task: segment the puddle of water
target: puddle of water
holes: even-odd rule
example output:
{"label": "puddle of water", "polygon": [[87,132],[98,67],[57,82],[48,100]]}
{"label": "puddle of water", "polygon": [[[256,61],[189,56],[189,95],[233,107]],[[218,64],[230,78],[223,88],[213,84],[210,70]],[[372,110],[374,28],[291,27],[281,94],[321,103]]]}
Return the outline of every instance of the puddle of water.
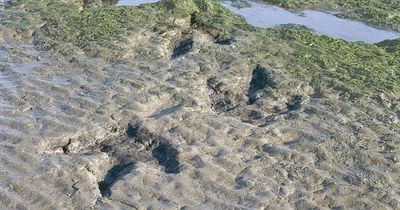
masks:
{"label": "puddle of water", "polygon": [[6,84],[6,78],[3,72],[0,70],[0,85],[4,84],[5,82]]}
{"label": "puddle of water", "polygon": [[[0,59],[0,85],[4,85],[6,82],[6,77],[4,73],[5,69],[4,71],[5,67],[3,65],[2,61]],[[5,57],[5,53],[3,49],[0,49],[0,58],[1,58]]]}
{"label": "puddle of water", "polygon": [[32,61],[31,63],[20,65],[14,67],[14,71],[16,71],[17,72],[25,75],[26,74],[32,73],[36,68],[42,66],[44,62],[42,61]]}
{"label": "puddle of water", "polygon": [[19,59],[16,57],[13,58],[14,54],[13,56],[5,52],[5,48],[0,49],[0,64],[5,65],[9,65],[11,68],[13,72],[22,74],[23,75],[27,75],[31,73],[38,67],[42,66],[46,61],[47,60],[43,60],[37,59],[34,57],[40,54],[39,53],[32,45],[21,45],[16,48],[25,54],[23,55],[27,57],[16,62],[17,61],[13,59]]}
{"label": "puddle of water", "polygon": [[45,64],[49,60],[43,59],[40,60],[35,58],[35,56],[40,54],[32,45],[20,45],[15,48],[21,51],[18,51],[24,54],[20,58],[18,54],[14,54],[8,50],[11,50],[6,47],[0,47],[0,87],[0,91],[5,91],[2,89],[7,89],[7,91],[16,91],[19,84],[29,81],[29,79],[35,77],[35,72],[37,68]]}
{"label": "puddle of water", "polygon": [[40,54],[39,51],[37,51],[33,45],[21,45],[17,48],[23,51],[26,55],[35,56],[39,55]]}
{"label": "puddle of water", "polygon": [[400,33],[371,27],[361,22],[339,18],[335,15],[323,12],[311,10],[306,10],[299,13],[295,13],[276,6],[268,5],[254,2],[250,2],[251,7],[241,8],[233,7],[232,2],[224,1],[221,3],[230,10],[243,16],[248,22],[254,26],[264,28],[271,28],[286,24],[291,24],[302,25],[312,30],[317,34],[322,35],[327,35],[336,38],[340,38],[352,42],[360,41],[368,43],[376,43],[388,39],[400,38]]}
{"label": "puddle of water", "polygon": [[115,5],[118,6],[138,6],[142,4],[153,3],[155,3],[159,1],[160,0],[121,0]]}

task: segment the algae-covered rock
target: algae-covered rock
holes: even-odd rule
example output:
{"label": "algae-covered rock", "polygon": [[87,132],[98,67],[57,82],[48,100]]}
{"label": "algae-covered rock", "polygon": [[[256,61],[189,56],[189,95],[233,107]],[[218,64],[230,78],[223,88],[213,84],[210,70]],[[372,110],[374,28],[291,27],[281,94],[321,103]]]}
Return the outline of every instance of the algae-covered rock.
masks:
{"label": "algae-covered rock", "polygon": [[195,1],[193,0],[163,0],[159,3],[168,10],[172,12],[179,17],[189,16],[194,13],[199,11],[199,9]]}

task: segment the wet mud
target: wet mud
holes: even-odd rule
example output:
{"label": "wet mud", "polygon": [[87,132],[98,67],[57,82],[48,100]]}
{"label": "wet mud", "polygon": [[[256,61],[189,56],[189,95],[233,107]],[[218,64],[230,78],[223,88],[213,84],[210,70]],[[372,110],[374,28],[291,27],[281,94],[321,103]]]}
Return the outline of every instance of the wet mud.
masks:
{"label": "wet mud", "polygon": [[[192,16],[172,16],[169,27],[157,27],[140,24],[141,30],[132,29],[122,40],[113,37],[116,48],[93,45],[100,53],[95,56],[86,48],[70,43],[62,48],[44,50],[33,38],[26,39],[1,24],[0,58],[0,209],[352,209],[396,209],[400,207],[398,192],[400,186],[399,135],[400,99],[394,82],[380,82],[385,79],[368,80],[364,77],[354,77],[341,69],[339,61],[332,64],[327,60],[312,60],[326,51],[321,48],[303,48],[304,43],[278,37],[270,31],[259,31],[253,28],[220,31],[201,22],[203,17],[193,11],[197,18],[193,24]],[[357,48],[358,55],[363,56],[362,49],[387,55],[387,62],[397,66],[392,46],[386,53],[386,47],[349,43],[321,37],[300,30],[295,32],[324,43],[328,42],[347,49]],[[200,4],[198,10],[218,7],[209,1],[206,5]],[[223,13],[219,12],[215,24],[228,23],[218,19]],[[383,84],[378,92],[370,86]],[[338,71],[344,77],[334,77]],[[379,75],[387,74],[380,68]],[[361,61],[357,56],[351,59]],[[30,36],[42,37],[34,33]]]}

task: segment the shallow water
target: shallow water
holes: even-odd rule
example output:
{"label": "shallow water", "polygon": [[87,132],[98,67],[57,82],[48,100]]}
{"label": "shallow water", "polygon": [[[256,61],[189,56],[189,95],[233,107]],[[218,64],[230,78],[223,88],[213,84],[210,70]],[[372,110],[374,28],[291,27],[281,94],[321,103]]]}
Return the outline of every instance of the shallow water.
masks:
{"label": "shallow water", "polygon": [[121,0],[115,5],[120,6],[137,6],[143,4],[150,3],[154,3],[160,1],[158,0]]}
{"label": "shallow water", "polygon": [[336,38],[340,38],[352,42],[360,41],[368,43],[376,43],[388,39],[400,38],[400,34],[392,31],[374,28],[362,22],[339,18],[334,15],[329,13],[311,10],[306,10],[299,13],[295,13],[276,6],[268,5],[259,3],[251,2],[251,7],[241,8],[234,7],[230,2],[224,1],[223,5],[232,11],[245,17],[248,22],[256,27],[267,28],[271,28],[286,24],[291,24],[302,25],[312,30],[317,34],[322,35],[327,35]]}

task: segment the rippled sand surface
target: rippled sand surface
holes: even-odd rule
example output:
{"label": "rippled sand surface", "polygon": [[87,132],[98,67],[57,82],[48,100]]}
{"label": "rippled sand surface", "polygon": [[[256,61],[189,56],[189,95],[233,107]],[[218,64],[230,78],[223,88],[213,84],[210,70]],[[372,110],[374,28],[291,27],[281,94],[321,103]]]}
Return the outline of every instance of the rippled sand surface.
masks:
{"label": "rippled sand surface", "polygon": [[[261,55],[241,55],[241,48],[258,40],[239,33],[234,41],[216,42],[205,32],[193,29],[187,34],[187,28],[183,28],[161,34],[150,31],[139,31],[130,38],[130,52],[118,61],[111,62],[78,54],[74,60],[66,60],[35,49],[30,43],[16,43],[3,32],[0,42],[0,209],[267,209],[400,209],[399,132],[399,114],[386,107],[384,94],[380,103],[372,100],[361,106],[339,100],[337,92],[329,90],[322,93],[286,73],[280,66],[279,58],[272,56],[265,58]],[[273,94],[264,96],[260,90],[266,88]],[[276,45],[276,51],[285,50],[285,46]],[[178,39],[176,46],[171,44]]]}

